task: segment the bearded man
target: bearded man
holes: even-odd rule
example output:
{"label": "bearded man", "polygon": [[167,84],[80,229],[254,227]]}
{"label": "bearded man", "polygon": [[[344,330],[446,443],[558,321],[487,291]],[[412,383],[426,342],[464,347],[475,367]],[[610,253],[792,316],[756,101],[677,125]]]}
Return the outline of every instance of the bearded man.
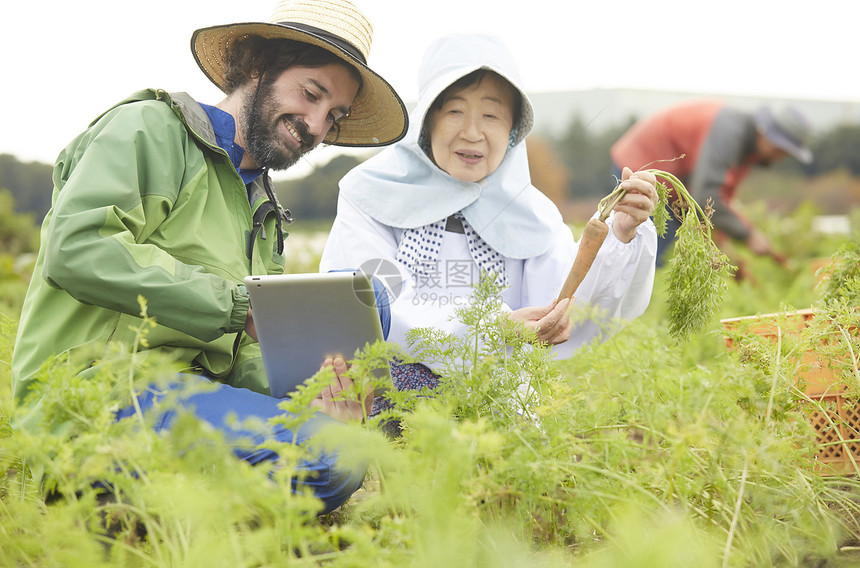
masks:
{"label": "bearded man", "polygon": [[[22,311],[12,365],[13,386],[17,402],[30,412],[18,427],[73,431],[83,425],[46,424],[39,412],[48,386],[40,378],[39,368],[56,356],[68,361],[79,378],[99,380],[99,362],[109,345],[133,345],[135,330],[142,325],[139,297],[145,298],[148,313],[159,324],[147,336],[146,349],[169,353],[183,368],[169,387],[149,388],[134,400],[119,401],[118,417],[155,410],[164,391],[203,381],[213,387],[188,397],[187,408],[235,441],[235,455],[253,464],[278,462],[279,455],[256,445],[269,438],[300,444],[337,418],[362,416],[362,401],[337,400],[337,394],[352,387],[343,358],[330,361],[336,379],[313,404],[322,410],[296,432],[281,428],[263,435],[235,428],[227,417],[267,419],[284,414],[269,393],[243,279],[246,275],[284,273],[284,224],[292,221],[273,193],[267,170],[284,170],[321,143],[349,146],[374,146],[392,143],[405,135],[407,122],[404,104],[390,85],[367,66],[372,28],[364,16],[347,0],[281,0],[270,22],[233,24],[198,29],[191,38],[192,52],[201,69],[227,96],[215,105],[200,104],[186,94],[152,90],[140,91],[106,111],[60,153],[55,165],[52,208],[44,220],[38,259]],[[360,466],[342,467],[335,452],[318,453],[305,464],[299,483],[309,485],[322,502],[322,512],[337,508],[361,485],[366,470]],[[155,428],[170,428],[173,414],[166,411]]]}

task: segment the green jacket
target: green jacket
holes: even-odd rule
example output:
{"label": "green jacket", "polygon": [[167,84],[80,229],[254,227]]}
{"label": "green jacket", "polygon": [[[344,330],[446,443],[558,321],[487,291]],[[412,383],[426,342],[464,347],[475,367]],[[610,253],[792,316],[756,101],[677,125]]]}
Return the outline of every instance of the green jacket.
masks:
{"label": "green jacket", "polygon": [[13,391],[20,400],[41,365],[54,355],[73,350],[103,349],[110,342],[132,343],[135,328],[141,324],[138,296],[143,296],[158,324],[147,336],[150,349],[169,350],[192,370],[201,370],[229,384],[269,393],[257,343],[241,334],[250,302],[242,283],[246,275],[284,272],[284,256],[278,245],[276,218],[283,210],[267,199],[261,176],[247,188],[225,152],[218,147],[206,112],[188,95],[146,90],[132,95],[99,117],[61,152],[54,167],[52,206],[42,225],[40,252],[22,311],[12,362]]}

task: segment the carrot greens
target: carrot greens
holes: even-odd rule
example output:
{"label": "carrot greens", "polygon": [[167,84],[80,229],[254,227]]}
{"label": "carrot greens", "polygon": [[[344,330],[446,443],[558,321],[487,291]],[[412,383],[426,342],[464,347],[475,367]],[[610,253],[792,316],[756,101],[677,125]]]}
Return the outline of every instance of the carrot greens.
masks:
{"label": "carrot greens", "polygon": [[[704,210],[693,198],[683,184],[675,175],[661,169],[648,169],[657,179],[658,202],[653,216],[653,220],[658,236],[663,237],[666,233],[670,212],[682,223],[675,236],[676,240],[668,269],[667,303],[670,335],[682,340],[707,325],[717,308],[726,296],[727,286],[724,278],[732,273],[735,268],[712,240],[711,231],[713,227],[710,220],[713,211],[708,204]],[[598,214],[601,219],[607,219],[614,206],[628,193],[619,185],[598,203]],[[676,196],[674,202],[669,202],[672,191]]]}
{"label": "carrot greens", "polygon": [[[240,464],[225,438],[194,416],[180,411],[172,431],[157,434],[135,422],[115,420],[117,404],[127,405],[133,376],[136,388],[176,377],[175,362],[152,351],[138,358],[129,348],[97,353],[104,363],[81,376],[91,357],[59,357],[39,373],[48,416],[71,423],[63,432],[32,423],[19,429],[28,409],[13,403],[9,365],[0,367],[0,566],[326,566],[539,566],[547,568],[626,566],[653,568],[738,566],[857,565],[860,482],[856,476],[828,479],[810,470],[815,434],[798,413],[791,389],[793,365],[769,364],[780,352],[756,359],[727,357],[723,340],[704,333],[681,345],[643,316],[600,344],[582,347],[574,357],[558,361],[548,347],[535,343],[505,315],[499,283],[487,277],[476,285],[472,302],[457,311],[466,333],[455,337],[430,328],[412,330],[416,358],[438,369],[440,384],[435,391],[386,391],[394,406],[363,421],[320,429],[312,447],[267,443],[281,458],[270,467]],[[309,493],[290,490],[302,463],[316,448],[336,448],[340,459],[371,464],[364,486],[340,510],[317,518],[321,503]],[[331,380],[321,372],[281,408],[295,412],[271,424],[236,424],[250,431],[302,422],[309,399]],[[393,357],[387,346],[367,348],[351,367],[364,377]],[[15,336],[14,322],[0,311],[0,363],[10,360]],[[773,294],[749,294],[730,281],[727,308],[772,300]],[[398,423],[401,436],[389,439],[382,424]],[[144,316],[138,333],[142,339],[152,330]],[[177,401],[166,398],[165,412]]]}

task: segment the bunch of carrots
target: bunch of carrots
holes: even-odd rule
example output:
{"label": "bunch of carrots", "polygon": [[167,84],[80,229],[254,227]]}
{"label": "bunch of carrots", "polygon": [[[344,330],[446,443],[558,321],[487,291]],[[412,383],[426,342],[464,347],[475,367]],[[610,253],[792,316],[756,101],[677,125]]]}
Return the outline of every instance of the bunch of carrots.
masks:
{"label": "bunch of carrots", "polygon": [[[727,290],[725,279],[735,268],[711,239],[711,210],[706,211],[692,197],[679,179],[671,173],[657,169],[648,169],[657,179],[658,201],[653,218],[658,235],[662,237],[665,233],[670,209],[681,223],[668,270],[667,302],[670,334],[680,339],[706,326],[716,309],[725,297]],[[572,298],[594,261],[609,231],[606,221],[615,205],[627,194],[619,182],[613,191],[599,202],[597,215],[588,221],[580,241],[576,258],[557,299]],[[678,197],[670,207],[669,202],[669,183]]]}

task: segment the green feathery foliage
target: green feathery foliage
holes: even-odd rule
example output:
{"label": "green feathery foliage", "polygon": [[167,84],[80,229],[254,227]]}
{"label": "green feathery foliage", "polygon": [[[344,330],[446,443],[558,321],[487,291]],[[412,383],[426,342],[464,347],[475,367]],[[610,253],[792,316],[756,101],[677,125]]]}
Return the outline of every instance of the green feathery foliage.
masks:
{"label": "green feathery foliage", "polygon": [[[652,312],[622,326],[595,313],[581,314],[617,332],[604,342],[585,346],[562,362],[501,310],[498,284],[487,278],[474,291],[473,302],[457,313],[468,331],[460,338],[429,329],[414,330],[412,359],[388,344],[368,345],[352,362],[357,397],[368,389],[385,389],[394,406],[381,415],[318,433],[314,447],[338,447],[342,458],[371,464],[364,487],[340,510],[319,518],[320,502],[307,492],[293,493],[291,481],[308,448],[272,445],[283,456],[278,468],[252,467],[238,461],[219,433],[182,411],[170,432],[154,433],[146,416],[115,422],[114,410],[133,404],[133,394],[148,383],[175,379],[174,361],[134,346],[115,346],[105,351],[55,358],[39,375],[48,422],[35,421],[10,398],[9,369],[15,322],[0,317],[0,480],[0,566],[302,566],[351,567],[440,566],[643,567],[850,566],[857,559],[850,550],[860,539],[860,483],[856,476],[824,477],[811,470],[818,435],[805,419],[810,403],[796,381],[804,349],[814,343],[825,358],[837,361],[846,397],[860,389],[856,313],[844,306],[823,318],[810,337],[775,342],[735,334],[736,348],[727,351],[722,334],[692,329],[683,344],[667,334],[662,320],[655,326]],[[392,358],[435,363],[442,384],[433,392],[396,392],[376,370]],[[298,416],[277,421],[293,427],[312,413],[307,404],[332,377],[323,370],[282,406]],[[389,439],[379,426],[389,420],[399,420],[403,435]],[[151,321],[145,311],[137,345],[143,347]],[[728,292],[750,300],[747,289],[732,281]],[[78,372],[96,357],[101,363],[83,377]],[[670,274],[658,270],[658,291]]]}
{"label": "green feathery foliage", "polygon": [[[670,209],[682,224],[675,236],[677,240],[670,263],[666,303],[668,308],[670,334],[679,339],[688,338],[691,333],[700,330],[712,320],[715,312],[725,298],[727,290],[725,280],[735,269],[725,254],[721,252],[711,238],[711,211],[706,211],[695,201],[681,181],[671,173],[657,169],[646,169],[656,177],[658,202],[655,207],[653,220],[658,236],[663,237],[667,229],[668,213]],[[599,202],[598,209],[601,218],[605,218],[626,192],[618,183],[613,191]],[[675,203],[669,203],[670,195],[669,184],[676,195]]]}
{"label": "green feathery foliage", "polygon": [[860,306],[860,242],[855,241],[843,243],[832,256],[831,262],[820,269],[817,275],[821,277],[821,283],[819,289],[822,303],[826,306],[841,302],[846,305],[853,306]]}

